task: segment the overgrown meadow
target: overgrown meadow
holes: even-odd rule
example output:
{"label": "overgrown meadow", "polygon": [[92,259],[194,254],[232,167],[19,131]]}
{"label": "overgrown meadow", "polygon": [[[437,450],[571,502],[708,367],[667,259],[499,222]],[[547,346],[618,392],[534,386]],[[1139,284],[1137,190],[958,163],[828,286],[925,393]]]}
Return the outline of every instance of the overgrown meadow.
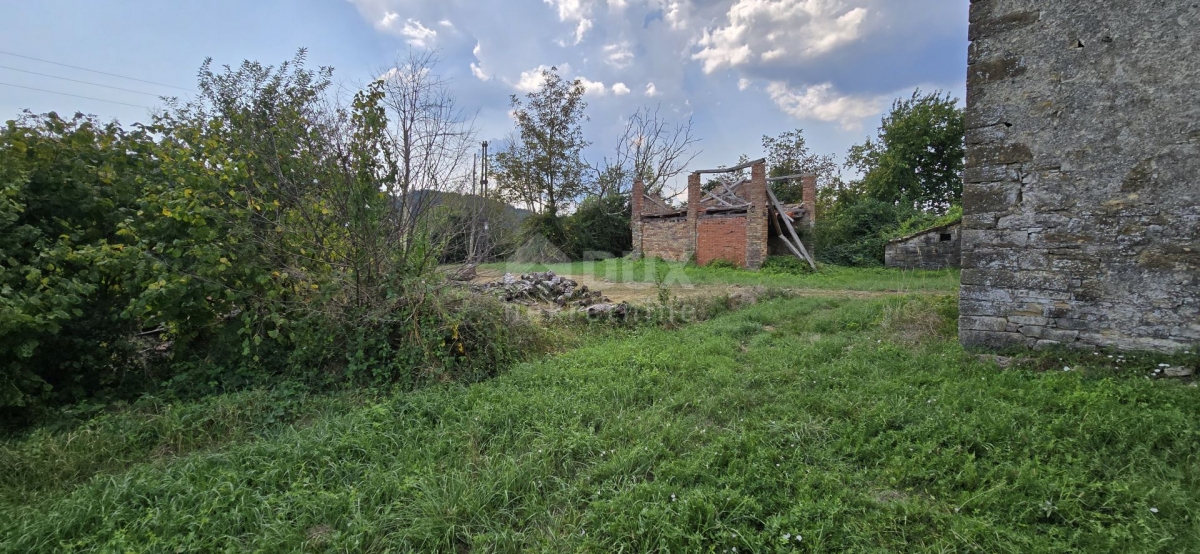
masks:
{"label": "overgrown meadow", "polygon": [[1196,364],[1196,357],[1122,356],[1121,363],[1096,353],[1041,353],[1007,369],[963,351],[954,341],[954,301],[949,295],[872,299],[772,299],[680,329],[603,327],[581,347],[522,365],[488,382],[388,394],[289,395],[266,390],[171,406],[150,401],[67,430],[45,430],[4,443],[0,546],[10,552],[133,551],[388,551],[801,552],[805,551],[1184,552],[1199,546],[1200,398],[1187,382],[1150,379],[1159,363]]}

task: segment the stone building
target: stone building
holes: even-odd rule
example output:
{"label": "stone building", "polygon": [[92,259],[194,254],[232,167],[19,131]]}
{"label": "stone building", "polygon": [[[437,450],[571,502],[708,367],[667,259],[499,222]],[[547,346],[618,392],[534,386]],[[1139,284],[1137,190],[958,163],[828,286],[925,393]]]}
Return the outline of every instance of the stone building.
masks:
{"label": "stone building", "polygon": [[961,221],[951,223],[931,228],[889,241],[885,248],[885,265],[890,268],[936,270],[960,267],[961,253]]}
{"label": "stone building", "polygon": [[702,187],[701,172],[691,173],[688,182],[688,201],[686,209],[673,207],[656,195],[647,194],[641,181],[635,182],[632,197],[632,219],[633,249],[635,257],[650,257],[673,261],[688,261],[694,259],[698,265],[706,265],[716,260],[724,260],[745,268],[759,269],[768,255],[786,253],[796,248],[786,227],[789,223],[799,228],[811,225],[816,195],[815,176],[801,176],[803,203],[799,205],[778,205],[783,210],[776,209],[768,188],[765,161],[747,163],[751,170],[750,178],[717,191],[705,192]]}
{"label": "stone building", "polygon": [[960,335],[964,345],[989,347],[1065,345],[1171,351],[1200,345],[1200,92],[1200,4],[1190,0],[1126,0],[1092,1],[973,0],[970,7],[970,41],[967,92],[967,167],[965,175]]}

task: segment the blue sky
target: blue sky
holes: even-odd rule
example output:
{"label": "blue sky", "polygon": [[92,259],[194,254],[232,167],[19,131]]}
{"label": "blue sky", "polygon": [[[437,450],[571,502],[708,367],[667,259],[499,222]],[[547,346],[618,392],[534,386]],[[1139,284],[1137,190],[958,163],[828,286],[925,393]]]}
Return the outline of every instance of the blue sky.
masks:
{"label": "blue sky", "polygon": [[[196,70],[206,56],[223,65],[250,59],[272,64],[289,59],[299,47],[308,47],[310,65],[333,65],[337,82],[353,87],[377,75],[409,47],[438,49],[441,61],[437,71],[450,78],[461,105],[476,115],[481,139],[500,139],[510,128],[508,97],[527,90],[538,67],[553,65],[587,85],[589,158],[599,158],[613,146],[625,117],[641,106],[660,106],[663,113],[677,119],[694,118],[701,151],[695,166],[733,165],[739,155],[761,156],[760,137],[801,127],[815,151],[843,156],[848,147],[872,133],[891,101],[916,89],[941,89],[963,98],[966,66],[968,0],[210,0],[198,3],[156,0],[43,0],[0,4],[0,51],[73,65],[185,88],[194,88]],[[18,71],[35,72],[149,93],[188,96],[187,92],[0,54],[0,118],[9,119],[23,110],[91,113],[126,123],[145,120],[149,108],[159,104],[153,96],[92,86]],[[134,104],[125,106],[7,86],[16,85]]]}

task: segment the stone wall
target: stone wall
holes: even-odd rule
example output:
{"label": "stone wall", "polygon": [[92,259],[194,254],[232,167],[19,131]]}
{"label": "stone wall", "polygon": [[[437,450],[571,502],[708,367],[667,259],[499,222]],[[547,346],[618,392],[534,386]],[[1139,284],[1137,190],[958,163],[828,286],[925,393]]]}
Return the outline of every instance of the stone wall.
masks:
{"label": "stone wall", "polygon": [[734,263],[741,267],[747,267],[747,243],[748,231],[747,218],[744,214],[730,216],[701,216],[697,228],[697,240],[696,263],[701,266],[706,265],[716,260],[723,260]]}
{"label": "stone wall", "polygon": [[1200,80],[1200,3],[1173,0],[1045,1],[1018,0],[972,0],[967,101],[967,167],[965,176],[960,335],[965,346],[1043,346],[1060,344],[1171,351],[1200,344],[1200,103],[1196,89]]}
{"label": "stone wall", "polygon": [[935,270],[959,267],[961,258],[961,223],[927,230],[911,236],[889,242],[885,249],[885,265],[890,268]]}

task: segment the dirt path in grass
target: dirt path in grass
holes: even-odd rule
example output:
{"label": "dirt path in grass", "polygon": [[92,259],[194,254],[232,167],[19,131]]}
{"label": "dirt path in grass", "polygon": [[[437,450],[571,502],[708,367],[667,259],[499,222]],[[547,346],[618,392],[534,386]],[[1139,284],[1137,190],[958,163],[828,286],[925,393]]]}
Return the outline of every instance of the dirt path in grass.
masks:
{"label": "dirt path in grass", "polygon": [[[593,290],[599,290],[613,302],[643,303],[657,300],[658,292],[654,283],[615,282],[585,274],[561,274]],[[910,294],[948,294],[942,291],[863,291],[824,289],[789,288],[784,289],[794,296],[867,299]],[[687,298],[707,296],[717,296],[759,287],[744,285],[703,284],[699,285],[680,285],[671,287],[672,296],[678,298]],[[481,284],[502,280],[504,271],[480,269],[473,283]]]}

